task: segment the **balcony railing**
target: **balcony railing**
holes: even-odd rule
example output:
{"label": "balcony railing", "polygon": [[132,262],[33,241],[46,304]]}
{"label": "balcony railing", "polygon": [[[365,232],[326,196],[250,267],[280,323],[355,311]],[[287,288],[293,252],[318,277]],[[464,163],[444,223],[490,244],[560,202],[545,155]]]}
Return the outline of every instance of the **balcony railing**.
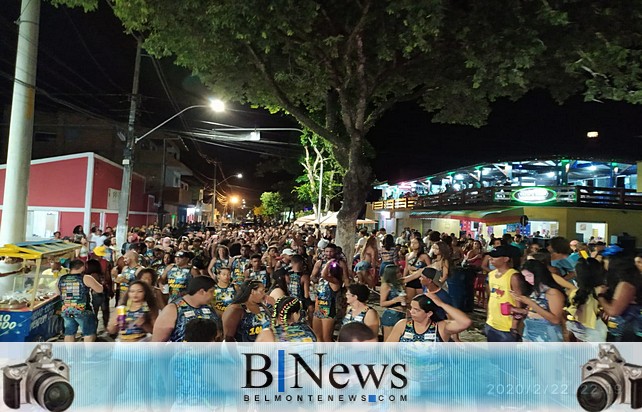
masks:
{"label": "balcony railing", "polygon": [[411,197],[413,198],[408,198],[392,199],[374,202],[373,203],[373,210],[383,210],[406,209],[411,209],[415,207],[418,197]]}
{"label": "balcony railing", "polygon": [[445,210],[455,208],[475,208],[487,206],[521,206],[528,205],[605,208],[642,209],[642,194],[629,189],[576,186],[540,187],[529,186],[525,187],[506,186],[506,187],[473,188],[455,192],[449,192],[415,198],[406,198],[373,202],[373,210],[413,209],[426,209]]}

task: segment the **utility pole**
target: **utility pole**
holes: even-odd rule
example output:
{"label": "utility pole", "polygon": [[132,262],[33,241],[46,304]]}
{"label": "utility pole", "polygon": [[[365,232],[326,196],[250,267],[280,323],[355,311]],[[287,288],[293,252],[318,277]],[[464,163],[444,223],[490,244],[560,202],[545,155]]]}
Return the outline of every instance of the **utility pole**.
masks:
{"label": "utility pole", "polygon": [[139,80],[142,44],[142,38],[137,35],[137,47],[133,80],[132,93],[130,104],[127,139],[122,161],[123,171],[119,203],[117,230],[116,231],[117,248],[120,249],[127,239],[128,225],[128,218],[130,202],[135,142],[135,124],[138,99]]}
{"label": "utility pole", "polygon": [[0,228],[0,244],[17,243],[25,240],[28,204],[27,203],[32,145],[35,102],[35,92],[40,14],[40,0],[22,0],[19,28],[14,85],[12,100],[4,196],[4,203],[2,213],[2,224]]}
{"label": "utility pole", "polygon": [[214,226],[215,224],[215,211],[216,201],[217,179],[217,174],[218,162],[214,161],[214,168],[213,189],[213,193],[211,202],[212,210],[212,220],[211,225]]}

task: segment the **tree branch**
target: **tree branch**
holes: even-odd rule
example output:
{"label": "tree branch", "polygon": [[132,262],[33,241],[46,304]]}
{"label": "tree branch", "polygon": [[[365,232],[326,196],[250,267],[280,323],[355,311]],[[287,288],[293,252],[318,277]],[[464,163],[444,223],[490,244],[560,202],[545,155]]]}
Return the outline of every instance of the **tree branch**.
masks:
{"label": "tree branch", "polygon": [[275,80],[273,75],[269,72],[265,64],[260,58],[250,43],[245,43],[254,64],[261,74],[269,87],[273,90],[274,94],[282,108],[291,114],[303,125],[313,132],[331,142],[340,148],[344,143],[340,137],[334,134],[319,124],[304,111],[299,108],[292,102],[288,98],[285,93],[278,85]]}
{"label": "tree branch", "polygon": [[393,106],[398,103],[416,100],[428,92],[437,89],[435,88],[430,88],[426,85],[419,87],[416,91],[409,94],[399,96],[394,98],[388,99],[384,103],[380,105],[371,112],[368,117],[364,123],[364,133],[367,133],[371,127],[373,127],[377,120],[387,111]]}

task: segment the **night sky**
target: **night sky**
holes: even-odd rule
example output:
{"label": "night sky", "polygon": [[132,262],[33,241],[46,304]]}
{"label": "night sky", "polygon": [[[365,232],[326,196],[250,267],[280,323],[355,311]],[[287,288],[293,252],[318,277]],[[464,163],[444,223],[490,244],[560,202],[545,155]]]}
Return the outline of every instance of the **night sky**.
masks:
{"label": "night sky", "polygon": [[[581,97],[572,98],[562,106],[557,105],[545,91],[533,91],[517,102],[501,101],[495,103],[487,125],[481,128],[436,124],[415,104],[398,105],[384,116],[368,136],[378,154],[373,163],[378,181],[394,181],[431,174],[451,168],[482,162],[558,155],[615,158],[632,161],[642,159],[642,107],[619,103],[584,103]],[[120,23],[103,3],[98,12],[88,13],[63,7],[56,9],[44,1],[42,5],[37,86],[56,98],[73,105],[75,110],[86,111],[117,121],[126,122],[129,108],[127,97],[131,90],[136,40],[124,33]],[[155,68],[150,57],[143,57],[141,72],[141,93],[143,97],[138,123],[151,128],[187,105],[201,104],[211,93],[186,70],[173,65],[170,59],[161,60]],[[258,153],[188,142],[188,151],[183,154],[183,161],[196,168],[202,177],[212,176],[212,167],[206,159],[220,159],[225,175],[241,172],[247,176],[239,190],[248,198],[256,198],[282,177],[277,174],[259,178],[254,176],[254,164],[263,160]],[[0,102],[4,107],[10,102],[14,69],[17,27],[14,23],[19,13],[19,0],[5,0],[0,15]],[[264,111],[233,105],[228,113],[212,115],[195,110],[185,116],[190,127],[206,127],[202,119],[243,127],[296,127],[296,123],[284,116],[274,116]],[[246,149],[287,155],[286,161],[296,162],[298,133],[264,133],[266,139],[290,144],[266,143]],[[37,110],[50,111],[61,110],[64,106],[40,93],[36,101]],[[585,137],[588,130],[599,130],[600,138],[591,142]],[[181,121],[170,123],[171,129],[182,130]],[[171,95],[171,99],[164,90],[163,81]]]}

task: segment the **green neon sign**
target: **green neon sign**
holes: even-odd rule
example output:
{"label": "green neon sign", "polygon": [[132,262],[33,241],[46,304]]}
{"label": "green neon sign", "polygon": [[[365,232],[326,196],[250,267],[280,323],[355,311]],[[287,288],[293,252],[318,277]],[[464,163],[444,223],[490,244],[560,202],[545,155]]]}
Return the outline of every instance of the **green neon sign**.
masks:
{"label": "green neon sign", "polygon": [[540,204],[549,202],[553,201],[557,199],[557,192],[552,189],[544,187],[527,187],[529,188],[524,188],[514,191],[511,195],[511,199],[521,203],[530,204]]}

